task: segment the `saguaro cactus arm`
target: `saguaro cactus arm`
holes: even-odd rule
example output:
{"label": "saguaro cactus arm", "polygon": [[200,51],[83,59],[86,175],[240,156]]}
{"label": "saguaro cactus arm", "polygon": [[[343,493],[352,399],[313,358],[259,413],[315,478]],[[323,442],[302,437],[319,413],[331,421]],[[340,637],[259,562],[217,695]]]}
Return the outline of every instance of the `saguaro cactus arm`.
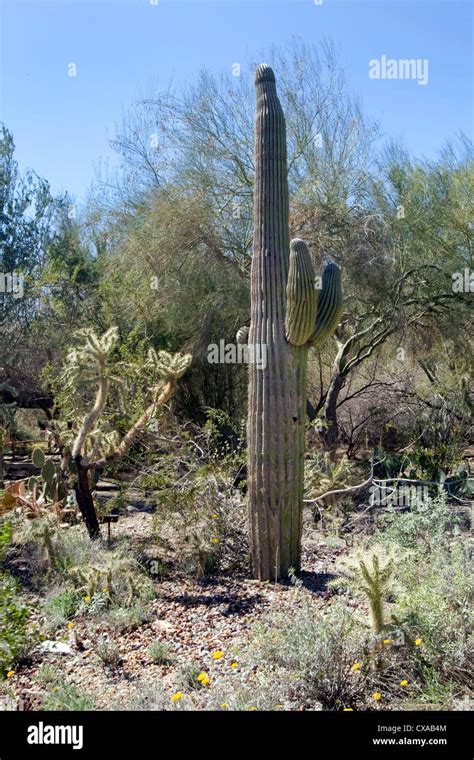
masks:
{"label": "saguaro cactus arm", "polygon": [[311,346],[320,346],[334,331],[340,319],[343,305],[342,300],[341,270],[334,262],[329,262],[323,271],[322,286],[317,296],[316,317],[314,331],[311,336],[309,342]]}
{"label": "saguaro cactus arm", "polygon": [[316,293],[314,285],[314,270],[310,255],[306,245],[301,239],[293,239],[290,244],[290,259],[287,286],[287,303],[285,327],[287,340],[293,345],[298,346],[306,344],[313,333],[315,328],[316,310]]}

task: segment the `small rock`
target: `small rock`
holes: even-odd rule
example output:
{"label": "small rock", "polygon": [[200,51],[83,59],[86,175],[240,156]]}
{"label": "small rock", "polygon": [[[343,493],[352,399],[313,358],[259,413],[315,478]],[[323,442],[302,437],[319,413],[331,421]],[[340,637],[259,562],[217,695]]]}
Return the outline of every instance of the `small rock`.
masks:
{"label": "small rock", "polygon": [[74,654],[73,650],[70,645],[64,642],[60,642],[51,640],[43,641],[38,648],[38,652],[45,654],[59,654],[72,655]]}

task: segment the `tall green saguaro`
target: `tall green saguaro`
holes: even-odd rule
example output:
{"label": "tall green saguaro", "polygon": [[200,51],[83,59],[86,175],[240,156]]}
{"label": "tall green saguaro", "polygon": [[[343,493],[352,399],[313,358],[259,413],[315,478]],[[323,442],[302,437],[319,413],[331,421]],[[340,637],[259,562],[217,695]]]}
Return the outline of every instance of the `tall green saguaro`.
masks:
{"label": "tall green saguaro", "polygon": [[339,267],[330,263],[325,269],[319,294],[315,289],[312,261],[306,245],[299,238],[289,242],[287,162],[285,118],[277,95],[274,72],[265,63],[257,67],[255,80],[257,100],[255,139],[254,235],[251,279],[251,319],[248,343],[259,350],[249,354],[265,356],[265,362],[250,361],[249,368],[248,442],[248,482],[250,535],[253,575],[261,580],[285,578],[290,568],[299,570],[303,495],[304,439],[306,407],[306,379],[307,357],[310,346],[319,344],[335,329],[341,313],[342,301]]}

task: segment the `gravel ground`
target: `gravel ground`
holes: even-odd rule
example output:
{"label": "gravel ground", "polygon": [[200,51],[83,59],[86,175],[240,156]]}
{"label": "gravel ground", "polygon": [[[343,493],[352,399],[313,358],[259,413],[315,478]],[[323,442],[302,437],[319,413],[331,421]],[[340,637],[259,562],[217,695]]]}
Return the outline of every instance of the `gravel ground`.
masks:
{"label": "gravel ground", "polygon": [[[54,654],[34,653],[31,663],[18,669],[8,682],[23,709],[40,709],[45,690],[38,682],[38,671],[44,662],[59,667],[66,680],[81,692],[90,695],[97,709],[109,709],[119,706],[126,708],[149,687],[161,685],[172,693],[179,669],[192,661],[196,662],[211,675],[214,684],[225,685],[225,679],[236,677],[239,669],[230,667],[253,625],[272,609],[277,610],[290,601],[297,603],[289,585],[264,583],[243,576],[217,577],[199,582],[181,574],[155,582],[156,598],[147,603],[151,618],[134,631],[118,634],[106,621],[95,623],[91,634],[91,618],[75,619],[71,629],[63,628],[50,638],[69,643],[71,654]],[[319,545],[317,555],[315,542],[307,537],[303,552],[303,592],[311,595],[317,603],[325,604],[330,596],[326,589],[326,583],[334,574],[334,565],[343,550]],[[114,526],[115,536],[122,532],[138,543],[151,534],[151,515],[144,512],[133,512]],[[96,639],[101,636],[111,637],[119,647],[121,665],[115,669],[105,666],[96,653]],[[156,665],[146,650],[158,639],[169,646],[173,664]],[[221,651],[225,654],[219,661],[213,660],[212,652]],[[38,610],[42,597],[32,595],[33,604]],[[40,616],[37,612],[34,617],[41,623]]]}

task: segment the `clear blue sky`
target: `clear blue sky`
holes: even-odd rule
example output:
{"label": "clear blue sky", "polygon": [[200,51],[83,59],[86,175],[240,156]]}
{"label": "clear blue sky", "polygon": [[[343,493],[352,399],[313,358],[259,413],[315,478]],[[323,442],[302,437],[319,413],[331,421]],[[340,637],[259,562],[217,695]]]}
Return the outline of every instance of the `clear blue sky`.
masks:
{"label": "clear blue sky", "polygon": [[[230,70],[233,63],[255,59],[259,51],[297,34],[310,44],[329,37],[339,48],[352,91],[361,97],[364,112],[379,121],[385,134],[401,138],[415,155],[434,156],[444,141],[461,130],[472,136],[473,110],[472,3],[454,1],[374,0],[370,2],[327,0],[316,6],[314,0],[212,1],[159,0],[156,6],[148,0],[106,0],[93,2],[1,0],[0,118],[13,133],[21,168],[31,167],[50,181],[54,192],[68,190],[80,202],[89,187],[100,159],[112,155],[107,140],[113,136],[123,109],[153,81],[166,87],[172,77],[176,84],[192,79],[201,68]],[[383,55],[395,58],[417,58],[429,60],[429,83],[424,87],[413,81],[372,80],[368,75],[368,61]],[[69,77],[66,67],[72,62],[77,65],[77,77]]]}

